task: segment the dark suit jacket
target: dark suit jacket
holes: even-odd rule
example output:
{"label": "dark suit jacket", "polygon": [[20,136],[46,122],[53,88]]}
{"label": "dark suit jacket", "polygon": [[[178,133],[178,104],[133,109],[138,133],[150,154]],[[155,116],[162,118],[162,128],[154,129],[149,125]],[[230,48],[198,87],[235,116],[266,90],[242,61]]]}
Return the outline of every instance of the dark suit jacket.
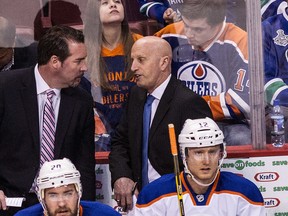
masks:
{"label": "dark suit jacket", "polygon": [[[6,196],[22,196],[28,193],[39,168],[40,154],[39,120],[34,67],[24,69],[0,73],[0,190],[3,190]],[[83,199],[88,200],[95,200],[95,169],[94,130],[93,101],[91,96],[82,89],[78,88],[67,88],[61,90],[61,99],[57,124],[55,142],[55,159],[66,157],[72,161],[80,172],[83,188]]]}
{"label": "dark suit jacket", "polygon": [[[174,172],[173,159],[171,152],[168,128],[168,124],[173,123],[175,128],[176,137],[178,138],[180,132],[186,119],[193,119],[207,117],[213,118],[209,107],[206,102],[202,98],[186,87],[178,80],[172,76],[172,77],[160,101],[151,126],[149,134],[149,159],[152,165],[160,175]],[[109,166],[112,177],[112,186],[119,177],[127,177],[139,183],[139,189],[141,189],[141,167],[142,161],[141,157],[142,145],[142,118],[144,106],[146,99],[147,93],[144,89],[134,86],[131,90],[125,111],[113,137],[112,136],[111,148],[111,152],[109,156]],[[182,160],[179,161],[183,170]]]}

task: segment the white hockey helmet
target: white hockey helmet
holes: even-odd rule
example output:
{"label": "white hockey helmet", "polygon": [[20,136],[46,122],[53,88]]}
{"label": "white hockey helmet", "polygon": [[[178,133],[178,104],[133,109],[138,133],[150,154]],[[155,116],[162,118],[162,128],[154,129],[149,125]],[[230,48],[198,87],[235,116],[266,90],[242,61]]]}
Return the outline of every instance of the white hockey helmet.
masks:
{"label": "white hockey helmet", "polygon": [[219,129],[218,125],[211,119],[207,117],[206,118],[196,119],[195,120],[187,119],[185,122],[181,132],[179,135],[178,140],[180,148],[181,154],[183,160],[186,158],[185,153],[185,149],[191,147],[195,148],[196,147],[200,148],[203,147],[207,147],[219,145],[223,145],[223,152],[225,157],[227,155],[226,154],[224,138],[223,132]]}
{"label": "white hockey helmet", "polygon": [[38,198],[44,209],[46,209],[43,199],[44,199],[44,193],[45,189],[50,188],[54,188],[64,186],[71,184],[74,184],[79,196],[79,202],[82,195],[82,187],[80,179],[80,173],[69,159],[65,158],[61,159],[59,159],[47,162],[44,163],[40,170],[39,175],[37,179],[37,192]]}
{"label": "white hockey helmet", "polygon": [[[181,155],[184,166],[184,171],[199,185],[204,186],[208,186],[212,184],[215,180],[220,169],[224,159],[226,156],[226,145],[224,141],[224,137],[223,133],[219,128],[217,124],[210,118],[206,117],[206,118],[192,120],[188,118],[185,122],[181,132],[179,135],[178,140],[180,148]],[[198,181],[190,171],[187,165],[186,156],[186,148],[198,148],[216,146],[221,145],[222,152],[222,156],[218,163],[218,168],[216,173],[213,179],[210,183],[205,183],[200,181],[198,178]]]}

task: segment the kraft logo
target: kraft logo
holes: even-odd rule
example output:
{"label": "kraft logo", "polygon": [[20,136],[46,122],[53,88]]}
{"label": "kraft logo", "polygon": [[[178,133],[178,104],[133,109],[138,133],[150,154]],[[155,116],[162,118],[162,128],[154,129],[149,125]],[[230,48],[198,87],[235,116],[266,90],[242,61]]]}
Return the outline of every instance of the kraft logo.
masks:
{"label": "kraft logo", "polygon": [[279,176],[279,174],[275,172],[260,172],[262,173],[257,173],[254,177],[255,180],[259,182],[270,182],[278,180]]}
{"label": "kraft logo", "polygon": [[280,202],[281,201],[277,198],[264,198],[264,202],[265,208],[273,208],[279,206]]}
{"label": "kraft logo", "polygon": [[102,189],[102,183],[101,182],[96,180],[96,189]]}

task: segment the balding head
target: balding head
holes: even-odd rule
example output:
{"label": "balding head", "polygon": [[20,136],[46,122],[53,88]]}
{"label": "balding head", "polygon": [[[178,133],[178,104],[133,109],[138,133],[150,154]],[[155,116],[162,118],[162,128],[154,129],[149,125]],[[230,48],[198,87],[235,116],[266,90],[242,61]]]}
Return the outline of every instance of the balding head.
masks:
{"label": "balding head", "polygon": [[136,41],[134,45],[138,45],[136,44],[138,43],[142,46],[146,47],[147,51],[148,51],[153,55],[158,55],[162,57],[164,56],[168,56],[171,60],[172,56],[172,50],[170,44],[165,40],[161,38],[154,36],[146,36]]}
{"label": "balding head", "polygon": [[135,72],[136,81],[138,86],[146,89],[150,93],[152,92],[167,79],[171,72],[172,50],[168,42],[158,37],[152,36],[148,36],[140,39],[135,42],[132,48],[131,55],[133,62],[131,68],[131,70]]}
{"label": "balding head", "polygon": [[15,25],[10,22],[5,18],[0,16],[0,47],[5,48],[13,47],[14,45],[15,39],[16,29]]}

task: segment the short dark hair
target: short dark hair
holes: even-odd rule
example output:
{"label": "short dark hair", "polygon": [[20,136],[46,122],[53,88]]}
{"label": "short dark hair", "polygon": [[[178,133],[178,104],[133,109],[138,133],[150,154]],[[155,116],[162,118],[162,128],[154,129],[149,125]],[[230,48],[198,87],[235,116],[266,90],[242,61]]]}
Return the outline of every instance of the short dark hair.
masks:
{"label": "short dark hair", "polygon": [[192,20],[206,18],[209,25],[214,26],[224,21],[226,13],[226,0],[185,0],[183,4],[179,4],[179,8],[178,8],[182,16],[189,20]]}
{"label": "short dark hair", "polygon": [[68,45],[68,41],[70,41],[78,43],[84,43],[84,36],[82,32],[82,31],[74,29],[74,28],[67,26],[52,26],[39,41],[38,48],[38,64],[41,65],[47,64],[52,55],[57,55],[61,62],[63,62],[69,55],[70,57],[70,53]]}

